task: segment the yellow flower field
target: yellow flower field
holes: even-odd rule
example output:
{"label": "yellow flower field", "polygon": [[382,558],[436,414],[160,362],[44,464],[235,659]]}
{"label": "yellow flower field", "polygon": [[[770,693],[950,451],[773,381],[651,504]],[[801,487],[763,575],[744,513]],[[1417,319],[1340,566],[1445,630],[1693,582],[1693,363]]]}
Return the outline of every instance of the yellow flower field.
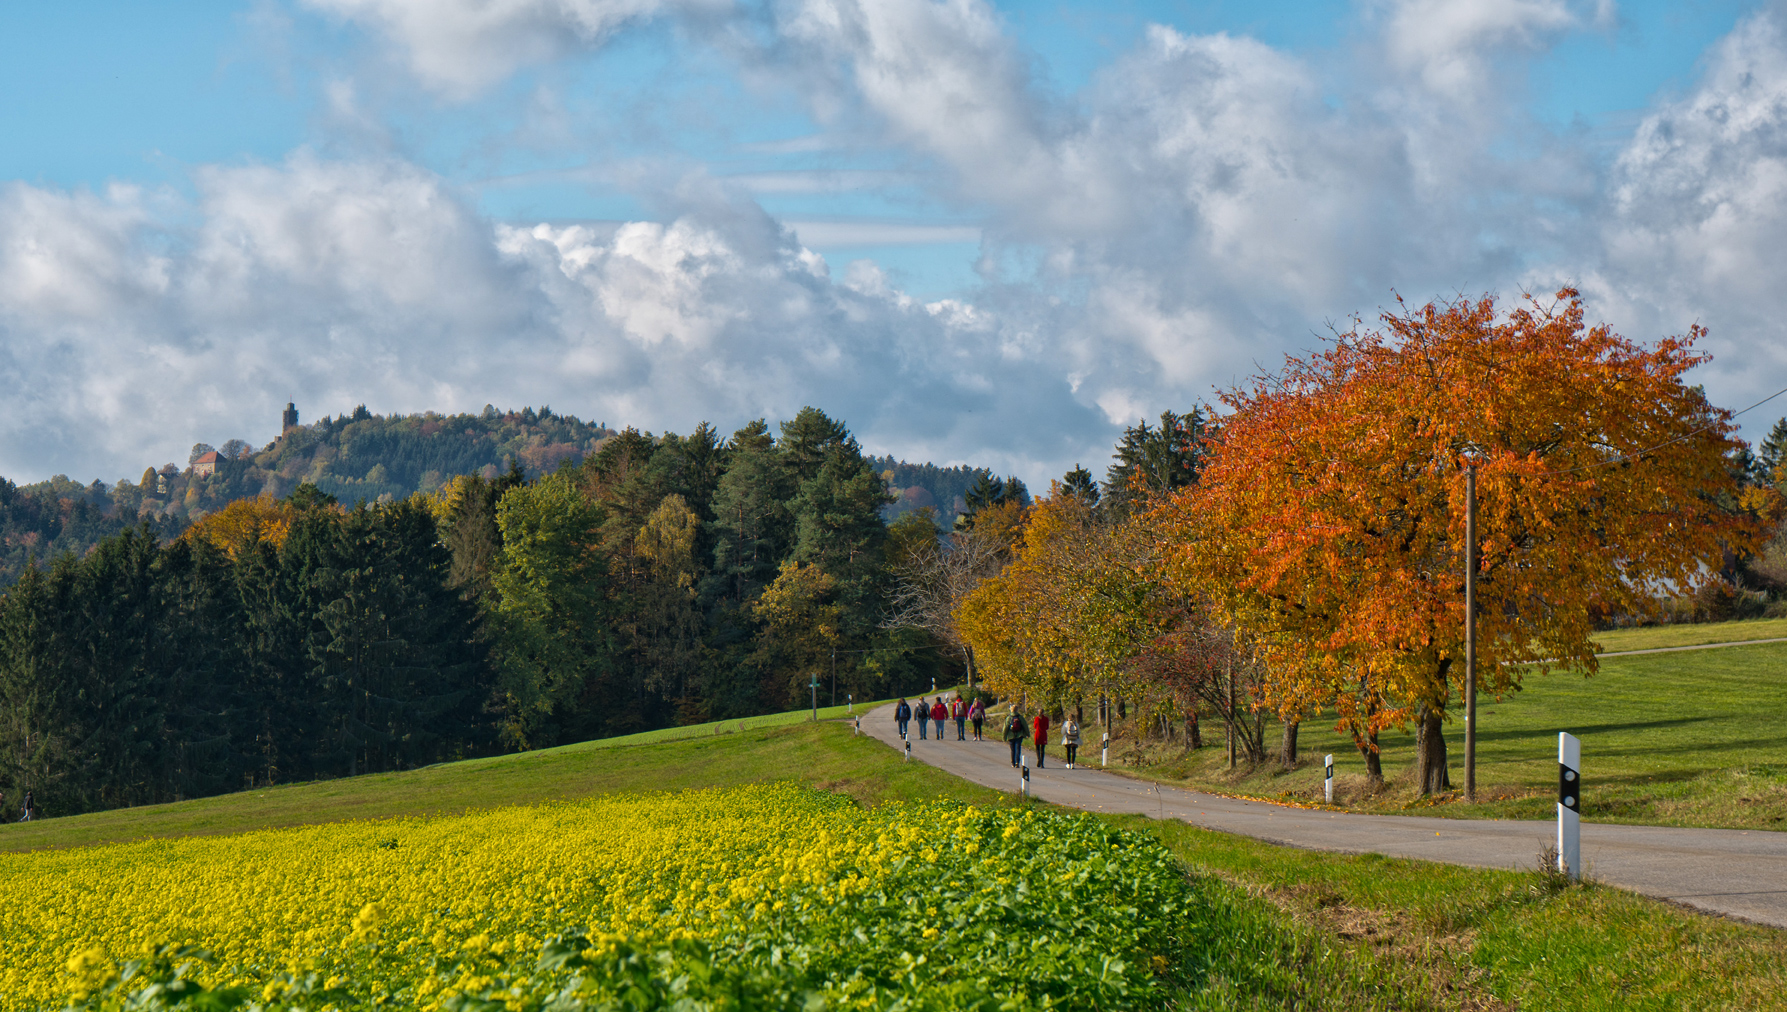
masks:
{"label": "yellow flower field", "polygon": [[[185,980],[149,994],[165,1008],[205,998],[214,1007],[353,1007],[391,1004],[455,1010],[601,1007],[623,995],[629,1007],[730,1007],[817,1003],[821,1007],[1046,1007],[1071,998],[1084,1007],[1110,1007],[1151,996],[1192,888],[1164,849],[1083,816],[989,811],[948,803],[860,810],[839,796],[781,784],[678,794],[632,795],[436,818],[354,823],[0,857],[0,893],[15,899],[0,908],[0,1008],[57,1008],[70,998],[109,1008],[185,965]],[[157,946],[172,943],[211,954],[142,962]]]}

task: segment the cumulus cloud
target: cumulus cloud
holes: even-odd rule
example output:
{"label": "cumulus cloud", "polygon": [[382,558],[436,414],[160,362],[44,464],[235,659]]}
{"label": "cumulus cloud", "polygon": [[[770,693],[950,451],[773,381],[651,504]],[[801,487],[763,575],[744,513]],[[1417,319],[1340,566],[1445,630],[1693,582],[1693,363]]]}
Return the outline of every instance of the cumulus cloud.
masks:
{"label": "cumulus cloud", "polygon": [[[1746,400],[1774,392],[1787,372],[1787,342],[1780,337],[1779,321],[1787,316],[1787,294],[1780,251],[1787,240],[1787,25],[1779,11],[1765,11],[1745,19],[1706,56],[1703,76],[1691,90],[1648,114],[1614,165],[1580,281],[1604,312],[1630,334],[1682,333],[1695,321],[1710,327],[1715,393]],[[1563,270],[1542,273],[1544,281],[1572,280]]]}
{"label": "cumulus cloud", "polygon": [[[387,35],[426,83],[465,95],[524,65],[596,46],[626,23],[675,14],[761,84],[778,81],[832,131],[909,155],[897,178],[980,216],[949,234],[980,242],[983,284],[968,296],[922,304],[870,262],[835,267],[800,244],[829,223],[780,223],[752,202],[771,176],[631,178],[659,220],[604,224],[490,223],[433,173],[397,157],[328,161],[301,152],[282,164],[200,169],[193,201],[126,189],[76,194],[15,185],[0,194],[0,374],[28,393],[0,410],[18,439],[0,469],[35,475],[85,459],[122,475],[172,451],[149,448],[159,433],[226,438],[231,419],[267,417],[292,396],[313,413],[366,401],[394,411],[532,403],[658,429],[781,415],[813,402],[847,419],[870,445],[915,458],[982,463],[1038,481],[1104,455],[1117,425],[1191,402],[1313,343],[1326,320],[1371,312],[1397,289],[1412,298],[1580,282],[1612,322],[1639,339],[1711,323],[1721,363],[1786,362],[1770,329],[1787,294],[1771,257],[1787,229],[1787,35],[1773,12],[1750,17],[1713,51],[1692,91],[1656,107],[1615,161],[1527,121],[1517,107],[1519,63],[1572,32],[1604,28],[1611,10],[1549,0],[1385,3],[1347,66],[1316,66],[1250,38],[1152,28],[1075,96],[1048,94],[990,6],[977,0],[786,0],[757,9],[664,0],[532,0],[416,6],[397,0],[311,0]],[[1715,371],[1714,398],[1756,381]],[[887,169],[826,168],[828,178]]]}
{"label": "cumulus cloud", "polygon": [[169,198],[152,208],[133,190],[94,195],[12,186],[0,206],[0,373],[19,394],[1,408],[0,474],[36,477],[80,463],[113,478],[171,459],[195,439],[268,438],[287,398],[314,416],[366,402],[385,410],[477,410],[484,402],[551,404],[560,410],[654,428],[689,427],[700,417],[731,426],[760,415],[788,418],[804,403],[818,403],[851,423],[864,438],[896,452],[948,458],[953,448],[993,441],[973,428],[974,411],[1032,431],[980,459],[1013,470],[1053,460],[1064,415],[1085,414],[1039,365],[1007,358],[997,322],[951,304],[922,305],[889,286],[834,282],[827,263],[758,209],[715,199],[710,187],[692,186],[669,223],[517,228],[486,222],[438,178],[406,162],[331,162],[301,152],[283,164],[205,169],[191,205]]}
{"label": "cumulus cloud", "polygon": [[305,0],[310,7],[372,27],[401,47],[418,79],[442,91],[462,98],[503,78],[519,68],[555,59],[574,50],[601,44],[622,27],[667,12],[694,14],[726,9],[727,0]]}

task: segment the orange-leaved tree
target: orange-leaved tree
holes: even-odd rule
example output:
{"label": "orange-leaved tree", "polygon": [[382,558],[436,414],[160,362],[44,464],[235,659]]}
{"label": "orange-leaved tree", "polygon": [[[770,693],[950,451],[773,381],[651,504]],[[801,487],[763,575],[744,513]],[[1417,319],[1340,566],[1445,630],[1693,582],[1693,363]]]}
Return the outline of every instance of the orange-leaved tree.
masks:
{"label": "orange-leaved tree", "polygon": [[1152,542],[1136,524],[1103,521],[1084,500],[1057,485],[1028,511],[1018,532],[1011,563],[967,593],[954,611],[962,636],[971,646],[989,687],[1004,694],[1023,692],[1044,706],[1066,708],[1090,696],[1124,692],[1132,674],[1126,662],[1158,634],[1153,598],[1157,587]]}
{"label": "orange-leaved tree", "polygon": [[1601,326],[1587,326],[1578,292],[1564,288],[1550,304],[1529,297],[1513,311],[1498,313],[1493,297],[1444,303],[1383,315],[1381,330],[1357,325],[1319,353],[1288,360],[1282,371],[1224,395],[1230,411],[1201,481],[1155,513],[1170,547],[1169,578],[1205,595],[1267,646],[1270,702],[1285,714],[1336,705],[1360,735],[1414,721],[1418,727],[1418,778],[1425,793],[1446,785],[1443,720],[1463,677],[1464,468],[1474,464],[1478,478],[1478,683],[1496,694],[1515,687],[1523,667],[1595,670],[1591,612],[1643,613],[1663,590],[1696,584],[1720,567],[1724,551],[1747,547],[1755,532],[1729,505],[1738,491],[1726,457],[1737,450],[1727,412],[1713,407],[1683,376],[1706,358],[1692,348],[1701,330],[1643,347]]}

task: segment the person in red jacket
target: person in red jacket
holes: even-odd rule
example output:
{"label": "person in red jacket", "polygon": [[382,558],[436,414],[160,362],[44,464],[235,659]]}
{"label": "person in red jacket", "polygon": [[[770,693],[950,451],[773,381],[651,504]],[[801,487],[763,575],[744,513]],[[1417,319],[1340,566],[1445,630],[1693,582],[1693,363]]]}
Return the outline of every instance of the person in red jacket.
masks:
{"label": "person in red jacket", "polygon": [[950,703],[949,715],[954,722],[956,727],[958,741],[966,741],[966,722],[969,708],[959,692]]}
{"label": "person in red jacket", "polygon": [[1050,728],[1050,721],[1046,710],[1039,710],[1033,721],[1033,741],[1037,759],[1038,768],[1044,768],[1044,756]]}
{"label": "person in red jacket", "polygon": [[936,736],[939,741],[944,740],[944,723],[948,715],[947,709],[943,701],[943,697],[939,695],[931,710],[931,715],[935,723]]}

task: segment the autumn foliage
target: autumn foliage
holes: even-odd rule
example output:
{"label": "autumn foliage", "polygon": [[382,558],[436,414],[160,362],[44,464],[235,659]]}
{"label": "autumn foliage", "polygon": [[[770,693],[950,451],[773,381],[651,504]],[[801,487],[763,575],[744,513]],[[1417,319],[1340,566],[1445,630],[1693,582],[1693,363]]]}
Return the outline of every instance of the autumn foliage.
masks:
{"label": "autumn foliage", "polygon": [[1476,466],[1480,549],[1478,579],[1480,685],[1493,693],[1511,689],[1524,668],[1595,670],[1591,613],[1642,614],[1660,591],[1693,585],[1718,569],[1725,551],[1747,545],[1754,534],[1733,509],[1737,488],[1727,457],[1738,449],[1726,411],[1712,407],[1683,376],[1706,358],[1693,350],[1699,330],[1646,347],[1585,321],[1579,293],[1566,288],[1548,305],[1532,299],[1503,314],[1489,297],[1384,315],[1381,329],[1355,327],[1319,353],[1287,361],[1283,370],[1223,396],[1229,411],[1200,482],[1160,506],[1155,515],[1168,544],[1169,582],[1211,601],[1234,625],[1255,632],[1269,653],[1268,704],[1286,716],[1336,706],[1360,733],[1444,713],[1462,681],[1464,469]]}

